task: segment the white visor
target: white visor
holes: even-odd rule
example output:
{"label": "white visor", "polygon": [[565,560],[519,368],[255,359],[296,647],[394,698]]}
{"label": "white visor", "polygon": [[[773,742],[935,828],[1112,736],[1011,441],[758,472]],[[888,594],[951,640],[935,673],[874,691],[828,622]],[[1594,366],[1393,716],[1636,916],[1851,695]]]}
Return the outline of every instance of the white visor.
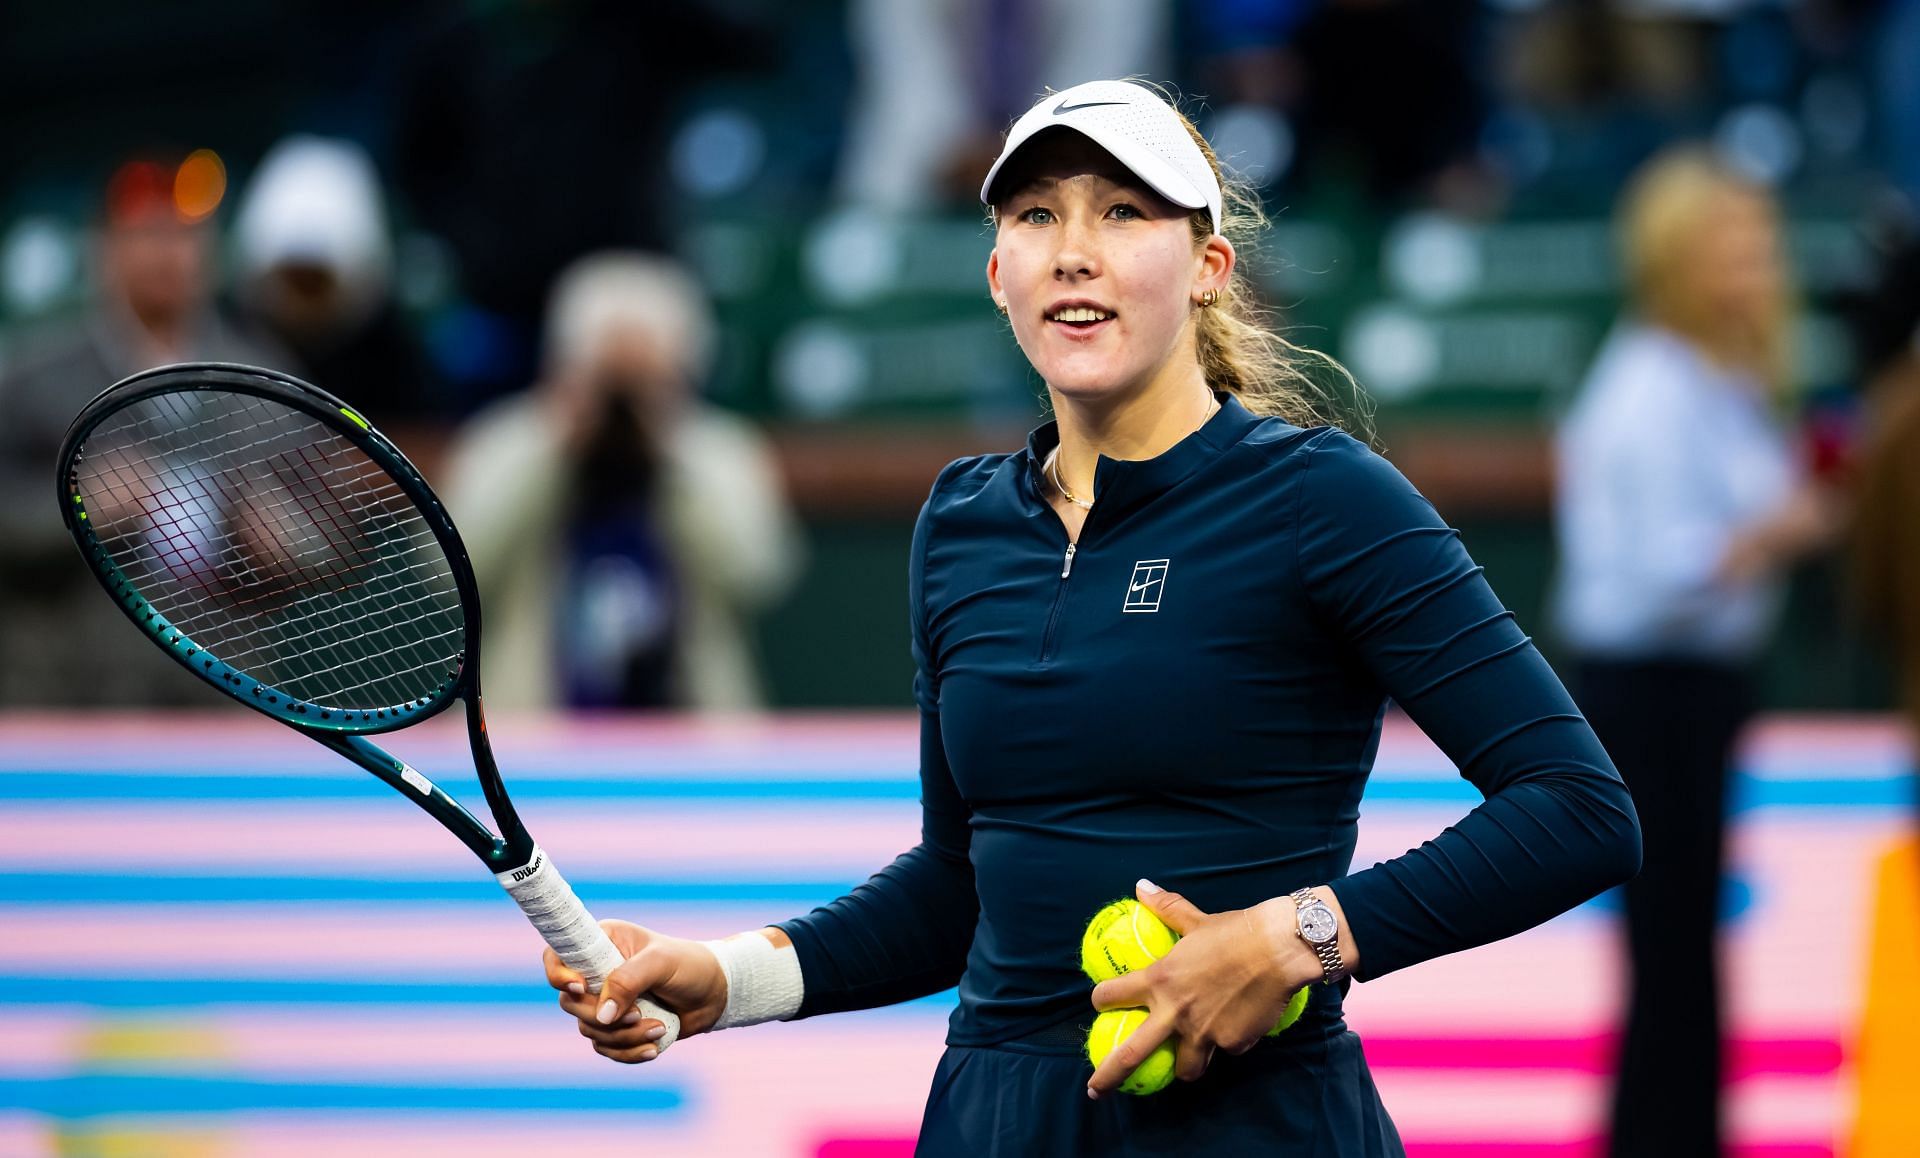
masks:
{"label": "white visor", "polygon": [[1163,198],[1185,209],[1208,209],[1216,234],[1220,230],[1222,194],[1212,168],[1171,105],[1155,90],[1130,81],[1103,80],[1085,83],[1043,98],[1016,121],[981,188],[982,203],[992,205],[995,181],[1007,161],[1036,134],[1053,127],[1072,129],[1096,143]]}

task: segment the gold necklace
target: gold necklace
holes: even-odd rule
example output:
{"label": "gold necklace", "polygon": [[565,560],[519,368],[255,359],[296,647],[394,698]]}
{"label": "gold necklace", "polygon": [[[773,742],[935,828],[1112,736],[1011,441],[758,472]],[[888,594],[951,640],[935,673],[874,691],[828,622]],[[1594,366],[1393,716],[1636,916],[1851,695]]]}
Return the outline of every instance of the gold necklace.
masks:
{"label": "gold necklace", "polygon": [[1067,488],[1058,473],[1057,461],[1059,449],[1057,444],[1046,460],[1045,467],[1055,486],[1070,503],[1084,510],[1090,510],[1093,504],[1091,500],[1081,500]]}
{"label": "gold necklace", "polygon": [[[1094,501],[1080,499],[1065,485],[1059,474],[1058,461],[1060,447],[1057,443],[1043,464],[1043,468],[1062,496],[1072,504],[1083,510],[1091,510]],[[1196,430],[1203,426],[1219,407],[1218,398],[1209,390],[1209,406]]]}

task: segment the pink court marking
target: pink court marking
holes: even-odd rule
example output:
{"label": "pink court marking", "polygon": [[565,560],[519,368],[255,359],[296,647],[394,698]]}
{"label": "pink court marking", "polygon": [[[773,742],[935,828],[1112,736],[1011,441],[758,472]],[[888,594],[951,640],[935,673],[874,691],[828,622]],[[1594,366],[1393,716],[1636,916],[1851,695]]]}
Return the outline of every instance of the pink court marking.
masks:
{"label": "pink court marking", "polygon": [[[527,1006],[494,1010],[486,1018],[454,1023],[438,1015],[350,1010],[277,1014],[264,1011],[186,1012],[171,1020],[211,1032],[223,1048],[206,1063],[217,1070],[237,1066],[250,1073],[282,1076],[376,1074],[490,1075],[502,1052],[539,1065],[538,1072],[557,1081],[617,1084],[618,1073],[581,1056],[555,1029],[556,1017],[543,990],[530,986]],[[1371,1036],[1364,1041],[1368,1064],[1373,1070],[1566,1072],[1604,1076],[1610,1073],[1616,1042],[1610,1034],[1566,1037]],[[1763,1077],[1819,1077],[1837,1074],[1843,1062],[1843,1046],[1834,1040],[1741,1038],[1729,1041],[1729,1081],[1740,1082]],[[6,1034],[19,1052],[0,1071],[26,1074],[59,1068],[70,1047],[96,1019],[63,1013],[9,1017]],[[944,1011],[930,1009],[911,1015],[895,1013],[889,1027],[863,1030],[871,1039],[908,1043],[943,1037]],[[830,1026],[807,1028],[839,1042],[839,1031]]]}
{"label": "pink court marking", "polygon": [[[917,763],[917,719],[898,713],[695,718],[489,717],[488,730],[508,783],[522,776],[616,779],[646,774],[649,769],[753,776],[757,778],[911,776]],[[219,776],[295,770],[340,769],[343,775],[357,774],[348,764],[288,729],[242,710],[171,714],[18,714],[0,721],[0,769],[26,767]],[[452,709],[442,717],[374,740],[433,775],[470,771],[463,722]],[[84,729],[85,744],[75,744],[76,729]]]}
{"label": "pink court marking", "polygon": [[[797,776],[910,777],[917,761],[917,722],[910,716],[887,712],[756,717],[613,719],[503,716],[489,722],[508,781],[521,777],[632,778],[657,768],[683,774],[746,775],[771,780]],[[167,715],[22,713],[0,723],[0,767],[59,767],[128,773],[141,771],[208,776],[255,775],[264,770],[342,769],[341,762],[301,737],[238,709]],[[1748,773],[1768,778],[1898,778],[1912,766],[1911,744],[1903,725],[1887,716],[1786,716],[1764,719],[1747,734],[1742,757]],[[1405,717],[1392,712],[1386,722],[1375,767],[1377,775],[1445,780],[1458,775],[1437,748]],[[461,723],[450,714],[396,734],[387,741],[431,776],[436,768],[463,770],[467,760]],[[222,749],[210,755],[205,746],[209,732],[224,732]],[[85,728],[87,743],[75,746],[75,727]]]}
{"label": "pink court marking", "polygon": [[[1408,1141],[1406,1146],[1408,1158],[1603,1158],[1607,1151],[1605,1138],[1596,1137],[1575,1142],[1509,1143],[1478,1142],[1468,1143],[1420,1142]],[[1789,1143],[1754,1143],[1725,1145],[1727,1158],[1835,1158],[1836,1151],[1830,1144],[1810,1142]]]}
{"label": "pink court marking", "polygon": [[822,1141],[814,1151],[815,1158],[912,1158],[917,1139],[912,1136],[895,1138],[841,1138]]}
{"label": "pink court marking", "polygon": [[[327,874],[399,878],[424,867],[439,876],[482,869],[439,826],[409,809],[393,807],[375,784],[365,802],[211,802],[187,804],[23,805],[0,814],[0,847],[48,872],[130,869],[159,873],[245,867],[251,873],[311,873],[314,857],[334,857],[349,839],[354,848],[377,850]],[[637,881],[651,874],[786,878],[823,874],[854,882],[918,841],[917,820],[912,802],[853,802],[835,805],[832,821],[824,826],[797,820],[792,810],[752,804],[723,808],[632,803],[615,808],[543,803],[530,810],[539,838],[569,876],[617,872]]]}
{"label": "pink court marking", "polygon": [[[1613,1034],[1582,1036],[1434,1037],[1368,1036],[1363,1042],[1370,1067],[1427,1070],[1473,1069],[1477,1070],[1570,1071],[1595,1074],[1611,1074],[1619,1042]],[[1840,1070],[1845,1055],[1840,1041],[1830,1039],[1746,1038],[1727,1042],[1728,1076],[1732,1080],[1771,1075],[1832,1075]]]}
{"label": "pink court marking", "polygon": [[[270,904],[195,906],[176,913],[137,906],[87,906],[69,911],[35,910],[24,919],[0,905],[0,927],[20,934],[0,938],[0,972],[43,976],[49,984],[77,983],[76,979],[127,973],[128,945],[139,945],[137,971],[147,978],[231,978],[237,999],[271,1000],[267,993],[247,994],[248,986],[274,981],[317,980],[430,984],[434,981],[528,983],[530,999],[545,1000],[539,967],[541,941],[503,895],[496,907],[451,912],[439,906],[289,906]],[[751,907],[676,904],[654,906],[645,914],[628,914],[693,939],[716,938],[790,915]]]}

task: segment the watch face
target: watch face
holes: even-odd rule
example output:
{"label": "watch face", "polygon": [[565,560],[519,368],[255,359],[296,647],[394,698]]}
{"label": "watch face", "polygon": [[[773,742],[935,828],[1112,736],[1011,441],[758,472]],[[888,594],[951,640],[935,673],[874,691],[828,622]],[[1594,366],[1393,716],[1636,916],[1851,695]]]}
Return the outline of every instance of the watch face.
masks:
{"label": "watch face", "polygon": [[1310,942],[1321,943],[1332,939],[1336,932],[1336,921],[1331,910],[1323,905],[1316,904],[1300,911],[1299,922],[1302,935]]}

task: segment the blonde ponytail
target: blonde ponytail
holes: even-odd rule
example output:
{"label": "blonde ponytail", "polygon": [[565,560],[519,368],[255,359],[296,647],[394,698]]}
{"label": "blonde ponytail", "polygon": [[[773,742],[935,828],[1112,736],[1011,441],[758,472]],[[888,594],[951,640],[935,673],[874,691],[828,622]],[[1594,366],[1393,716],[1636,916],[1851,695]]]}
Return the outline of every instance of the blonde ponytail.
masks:
{"label": "blonde ponytail", "polygon": [[[1257,300],[1244,260],[1237,265],[1216,304],[1199,310],[1196,322],[1196,355],[1209,386],[1229,393],[1253,414],[1279,417],[1296,426],[1338,425],[1362,441],[1374,443],[1372,403],[1348,369],[1329,354],[1293,343],[1281,335],[1271,310]],[[1269,222],[1257,194],[1246,182],[1225,176],[1210,145],[1183,112],[1178,115],[1221,183],[1223,197],[1221,231],[1243,259],[1254,253]],[[1196,246],[1206,244],[1214,229],[1204,208],[1190,218]]]}

